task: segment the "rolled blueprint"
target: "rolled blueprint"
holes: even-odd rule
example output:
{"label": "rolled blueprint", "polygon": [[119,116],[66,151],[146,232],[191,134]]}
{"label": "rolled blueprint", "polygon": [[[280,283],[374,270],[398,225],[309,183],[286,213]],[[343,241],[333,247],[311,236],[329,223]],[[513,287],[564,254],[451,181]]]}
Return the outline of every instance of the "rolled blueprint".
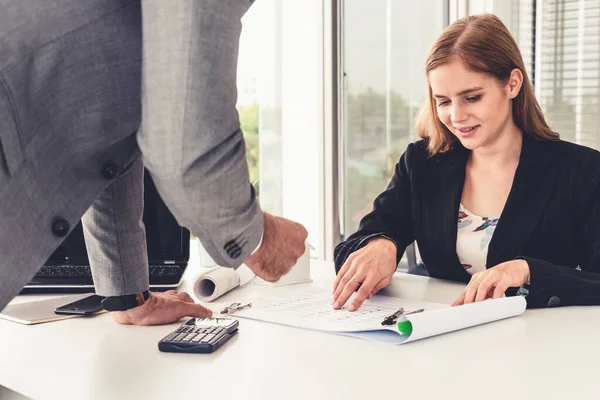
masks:
{"label": "rolled blueprint", "polygon": [[254,276],[251,270],[244,265],[236,269],[225,267],[216,267],[198,276],[194,283],[194,292],[199,301],[210,302],[232,290],[249,282]]}

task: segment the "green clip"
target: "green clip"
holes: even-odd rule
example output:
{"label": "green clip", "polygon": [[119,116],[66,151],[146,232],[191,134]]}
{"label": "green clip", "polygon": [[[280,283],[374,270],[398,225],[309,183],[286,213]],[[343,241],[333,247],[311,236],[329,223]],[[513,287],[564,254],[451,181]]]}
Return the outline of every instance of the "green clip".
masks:
{"label": "green clip", "polygon": [[408,320],[402,320],[397,323],[397,326],[399,331],[401,335],[409,335],[411,334],[413,330],[412,323]]}

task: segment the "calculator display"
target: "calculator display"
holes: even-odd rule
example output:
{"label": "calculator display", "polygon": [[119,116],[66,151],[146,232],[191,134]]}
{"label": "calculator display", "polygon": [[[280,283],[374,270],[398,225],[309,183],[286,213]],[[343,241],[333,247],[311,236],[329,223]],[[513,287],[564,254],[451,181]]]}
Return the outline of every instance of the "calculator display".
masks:
{"label": "calculator display", "polygon": [[196,318],[195,323],[196,326],[218,326],[225,327],[231,325],[235,321],[234,319],[226,318]]}

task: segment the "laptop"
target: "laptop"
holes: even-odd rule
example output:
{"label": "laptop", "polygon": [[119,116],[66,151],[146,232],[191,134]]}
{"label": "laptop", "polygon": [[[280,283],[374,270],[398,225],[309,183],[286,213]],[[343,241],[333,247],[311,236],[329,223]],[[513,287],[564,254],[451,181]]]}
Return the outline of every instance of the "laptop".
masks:
{"label": "laptop", "polygon": [[[156,291],[162,291],[176,289],[181,283],[182,277],[187,267],[190,253],[190,232],[179,225],[160,197],[148,172],[144,173],[144,209],[143,220],[145,225],[149,263],[150,289]],[[81,223],[80,221],[73,230],[39,270],[31,281],[22,289],[21,293],[77,293],[94,292],[94,286]]]}

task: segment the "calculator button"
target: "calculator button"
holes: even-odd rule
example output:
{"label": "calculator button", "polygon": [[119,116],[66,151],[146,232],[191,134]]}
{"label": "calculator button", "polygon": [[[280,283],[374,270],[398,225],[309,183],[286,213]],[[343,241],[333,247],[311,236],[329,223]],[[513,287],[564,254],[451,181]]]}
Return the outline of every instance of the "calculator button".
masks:
{"label": "calculator button", "polygon": [[220,340],[225,334],[224,333],[220,333],[216,335],[215,336],[213,340],[214,341],[216,342]]}

